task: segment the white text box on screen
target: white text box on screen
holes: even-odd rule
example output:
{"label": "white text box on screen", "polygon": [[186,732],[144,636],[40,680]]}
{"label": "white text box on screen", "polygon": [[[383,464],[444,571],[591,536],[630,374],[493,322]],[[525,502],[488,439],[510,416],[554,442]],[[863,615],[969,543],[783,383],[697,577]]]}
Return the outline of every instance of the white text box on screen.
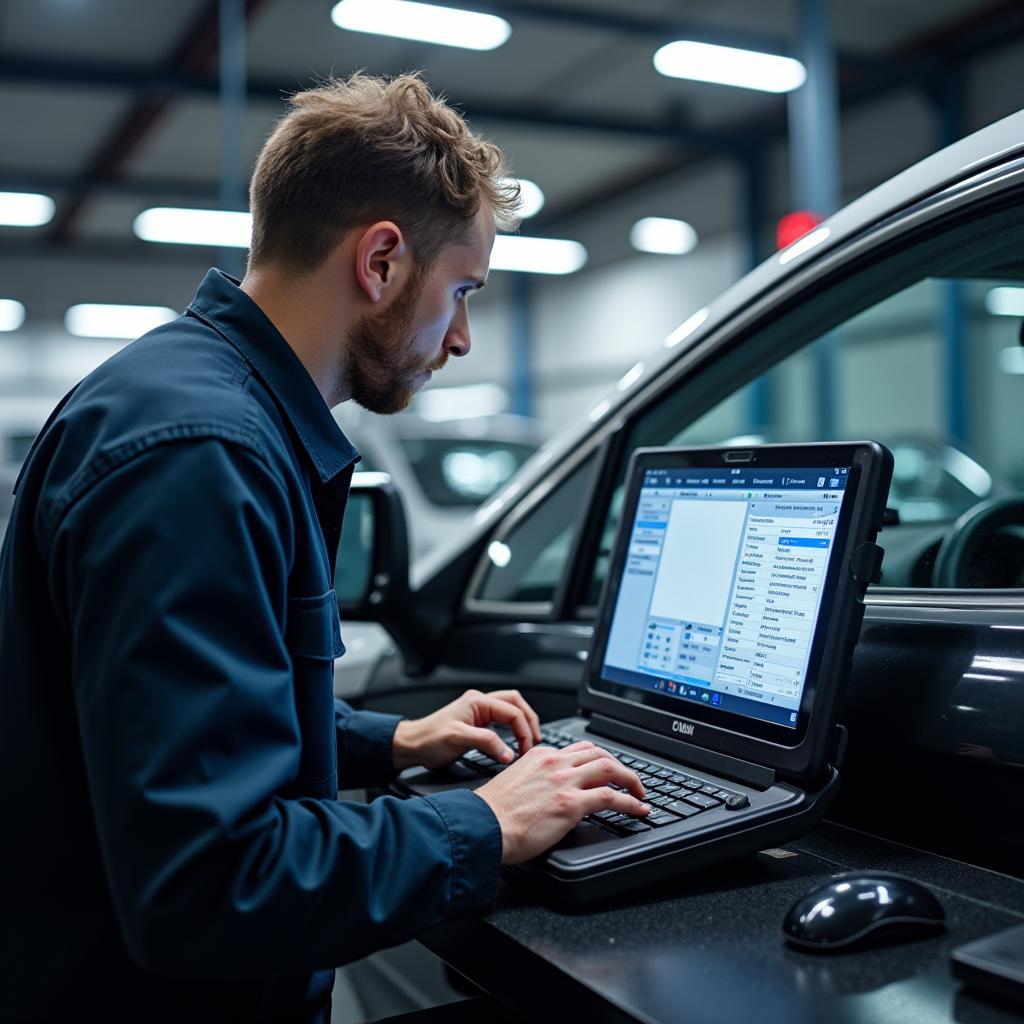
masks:
{"label": "white text box on screen", "polygon": [[673,502],[650,608],[652,616],[713,625],[723,625],[746,511],[746,501],[725,501],[715,502],[682,499]]}

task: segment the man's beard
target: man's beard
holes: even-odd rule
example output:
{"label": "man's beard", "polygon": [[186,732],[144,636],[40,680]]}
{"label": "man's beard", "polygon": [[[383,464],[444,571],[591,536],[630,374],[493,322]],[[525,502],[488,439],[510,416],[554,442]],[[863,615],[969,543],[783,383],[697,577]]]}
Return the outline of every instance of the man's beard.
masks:
{"label": "man's beard", "polygon": [[448,359],[444,352],[437,358],[426,361],[417,353],[412,328],[417,304],[421,293],[420,278],[416,277],[409,281],[404,290],[389,308],[379,314],[364,316],[354,327],[349,337],[347,366],[352,400],[370,412],[387,415],[400,412],[408,408],[416,392],[415,379],[425,372],[441,369]]}

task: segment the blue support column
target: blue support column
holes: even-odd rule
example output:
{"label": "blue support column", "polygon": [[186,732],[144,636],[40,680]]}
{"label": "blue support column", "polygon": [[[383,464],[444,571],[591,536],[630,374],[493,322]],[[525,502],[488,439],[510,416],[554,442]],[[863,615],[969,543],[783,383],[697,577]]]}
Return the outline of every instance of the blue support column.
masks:
{"label": "blue support column", "polygon": [[[766,212],[763,160],[758,152],[748,152],[741,165],[743,181],[746,252],[747,270],[752,269],[761,263],[766,254],[762,236]],[[766,434],[774,423],[774,406],[771,382],[764,374],[749,383],[748,392],[747,417],[751,434]]]}
{"label": "blue support column", "polygon": [[[943,403],[945,432],[952,441],[970,449],[972,440],[969,411],[969,397],[971,384],[969,342],[966,324],[966,303],[963,283],[957,280],[946,280],[936,283],[941,292],[938,307],[943,349]],[[932,98],[937,108],[940,146],[945,147],[962,138],[965,132],[963,75],[951,69],[936,84]]]}
{"label": "blue support column", "polygon": [[[839,166],[839,115],[837,78],[834,52],[829,36],[827,0],[799,0],[800,21],[797,54],[807,68],[807,82],[789,95],[790,156],[793,204],[795,209],[808,209],[824,217],[831,215],[839,206],[840,179]],[[836,437],[838,390],[835,383],[839,338],[834,331],[816,344],[815,390],[816,430],[822,441]]]}
{"label": "blue support column", "polygon": [[[219,201],[222,210],[238,211],[247,209],[247,185],[244,165],[243,134],[246,105],[246,27],[244,0],[219,0],[218,17],[219,39],[219,87],[220,147]],[[218,252],[218,265],[228,273],[241,277],[245,268],[244,251],[223,246]]]}
{"label": "blue support column", "polygon": [[534,414],[534,389],[532,347],[533,323],[532,313],[533,283],[531,275],[516,272],[512,277],[512,340],[510,389],[511,395],[511,411],[519,415],[530,416]]}

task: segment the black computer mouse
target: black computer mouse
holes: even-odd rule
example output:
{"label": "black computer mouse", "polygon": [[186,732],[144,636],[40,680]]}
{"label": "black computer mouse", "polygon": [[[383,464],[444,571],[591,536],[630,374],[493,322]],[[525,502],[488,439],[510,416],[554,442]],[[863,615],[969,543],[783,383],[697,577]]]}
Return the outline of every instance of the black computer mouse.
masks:
{"label": "black computer mouse", "polygon": [[831,951],[916,937],[937,931],[943,927],[944,911],[934,896],[920,883],[900,875],[884,872],[849,872],[831,877],[827,882],[811,890],[794,903],[783,922],[783,930],[789,942],[804,949]]}

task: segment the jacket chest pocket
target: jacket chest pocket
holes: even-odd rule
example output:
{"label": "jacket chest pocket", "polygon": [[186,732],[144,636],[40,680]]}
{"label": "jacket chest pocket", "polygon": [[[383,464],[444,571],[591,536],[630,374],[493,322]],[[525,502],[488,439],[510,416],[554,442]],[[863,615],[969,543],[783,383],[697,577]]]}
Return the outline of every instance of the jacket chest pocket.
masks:
{"label": "jacket chest pocket", "polygon": [[337,755],[333,687],[333,661],[344,653],[335,590],[330,590],[320,596],[289,598],[285,642],[291,658],[294,682],[295,704],[302,746],[298,776],[286,795],[334,798],[337,794]]}

